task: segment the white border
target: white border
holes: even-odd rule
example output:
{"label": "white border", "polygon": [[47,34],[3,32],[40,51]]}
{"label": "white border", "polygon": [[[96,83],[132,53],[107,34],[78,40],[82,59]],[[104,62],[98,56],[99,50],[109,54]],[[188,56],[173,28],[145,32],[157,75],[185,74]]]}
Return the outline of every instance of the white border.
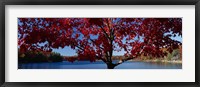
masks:
{"label": "white border", "polygon": [[[6,33],[6,60],[5,81],[8,82],[194,82],[195,80],[195,5],[164,5],[160,6],[146,5],[145,6],[139,5],[129,5],[123,6],[125,5],[116,6],[118,5],[106,6],[101,5],[97,6],[79,6],[75,5],[65,6],[49,6],[45,5],[45,6],[41,5],[36,6],[36,5],[32,6],[24,5],[6,5],[5,7],[6,23],[5,27]],[[44,70],[33,69],[27,70],[17,70],[17,17],[183,17],[183,62],[182,69],[139,69],[108,70],[96,69],[87,70],[87,69],[82,70],[62,69],[56,69],[50,70],[52,69]]]}

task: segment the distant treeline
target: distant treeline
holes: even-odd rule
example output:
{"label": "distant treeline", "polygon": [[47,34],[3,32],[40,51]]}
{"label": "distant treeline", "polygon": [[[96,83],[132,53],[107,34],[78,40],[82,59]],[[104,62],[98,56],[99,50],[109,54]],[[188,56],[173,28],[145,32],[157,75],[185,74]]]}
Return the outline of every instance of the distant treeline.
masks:
{"label": "distant treeline", "polygon": [[[171,53],[167,51],[166,50],[167,54],[167,55],[163,57],[158,57],[160,58],[153,57],[149,55],[150,56],[146,56],[142,55],[136,58],[135,60],[156,60],[154,59],[163,60],[171,61],[176,60],[182,60],[182,47],[181,46],[177,49],[175,49],[171,52],[173,53]],[[162,49],[165,50],[167,49]]]}
{"label": "distant treeline", "polygon": [[63,60],[63,56],[62,56],[58,53],[53,52],[49,53],[37,52],[31,51],[27,51],[29,52],[22,53],[18,53],[18,63],[32,63],[47,62],[62,62]]}

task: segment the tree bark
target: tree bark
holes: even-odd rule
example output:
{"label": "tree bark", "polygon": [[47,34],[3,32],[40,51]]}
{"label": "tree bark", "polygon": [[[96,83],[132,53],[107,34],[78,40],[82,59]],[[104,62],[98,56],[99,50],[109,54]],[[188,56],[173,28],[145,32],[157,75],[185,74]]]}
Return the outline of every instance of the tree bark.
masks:
{"label": "tree bark", "polygon": [[111,63],[107,63],[107,69],[114,69],[116,65],[116,64]]}
{"label": "tree bark", "polygon": [[117,66],[121,64],[126,61],[133,59],[131,56],[130,58],[129,58],[122,60],[119,62],[115,64],[111,62],[111,61],[106,63],[107,65],[107,69],[113,69]]}

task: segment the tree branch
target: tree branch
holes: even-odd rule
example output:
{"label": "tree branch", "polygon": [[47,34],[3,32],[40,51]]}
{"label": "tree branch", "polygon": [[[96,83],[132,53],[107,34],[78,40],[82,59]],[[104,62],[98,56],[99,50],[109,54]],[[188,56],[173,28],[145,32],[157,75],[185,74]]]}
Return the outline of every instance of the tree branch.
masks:
{"label": "tree branch", "polygon": [[129,60],[133,59],[133,57],[129,57],[129,58],[124,59],[115,64],[115,66],[116,66],[123,63],[124,62],[125,62]]}
{"label": "tree branch", "polygon": [[[88,40],[90,40],[94,43],[96,44],[96,42],[94,40],[90,39]],[[100,45],[99,48],[101,48],[103,51],[104,47],[103,49]]]}
{"label": "tree branch", "polygon": [[100,58],[105,64],[107,61],[105,59],[100,57],[96,56],[99,60]]}
{"label": "tree branch", "polygon": [[103,28],[101,25],[100,28],[104,33],[107,38],[110,39],[110,37],[109,36]]}
{"label": "tree branch", "polygon": [[81,46],[77,45],[76,46],[73,42],[72,45],[84,51],[84,48]]}

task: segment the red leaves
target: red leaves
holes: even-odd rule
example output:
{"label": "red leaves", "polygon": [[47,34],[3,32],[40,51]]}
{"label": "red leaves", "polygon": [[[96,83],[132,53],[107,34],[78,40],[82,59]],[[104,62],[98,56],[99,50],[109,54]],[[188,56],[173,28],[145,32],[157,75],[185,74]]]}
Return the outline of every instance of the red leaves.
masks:
{"label": "red leaves", "polygon": [[20,48],[20,52],[23,53],[27,51],[27,46],[23,45],[21,45]]}
{"label": "red leaves", "polygon": [[89,22],[92,26],[94,24],[95,25],[99,25],[99,26],[103,25],[103,19],[101,18],[91,18],[90,17]]}
{"label": "red leaves", "polygon": [[66,57],[65,59],[68,61],[73,63],[73,62],[77,60],[77,58],[75,57]]}
{"label": "red leaves", "polygon": [[[122,50],[122,49],[126,51],[126,55],[130,55],[138,56],[143,54],[145,55],[158,56],[162,56],[167,54],[160,49],[167,48],[168,52],[179,47],[180,42],[175,41],[170,38],[177,34],[182,35],[182,18],[19,18],[20,24],[18,24],[18,44],[22,53],[28,50],[28,48],[32,50],[37,50],[52,51],[49,49],[56,48],[60,48],[58,47],[64,48],[65,46],[69,46],[73,49],[76,49],[78,54],[78,60],[89,60],[92,62],[96,60],[96,58],[105,57],[106,54],[112,56],[110,53],[115,49]],[[76,60],[75,58],[70,58],[67,60],[72,62]],[[44,46],[38,46],[43,42]]]}

